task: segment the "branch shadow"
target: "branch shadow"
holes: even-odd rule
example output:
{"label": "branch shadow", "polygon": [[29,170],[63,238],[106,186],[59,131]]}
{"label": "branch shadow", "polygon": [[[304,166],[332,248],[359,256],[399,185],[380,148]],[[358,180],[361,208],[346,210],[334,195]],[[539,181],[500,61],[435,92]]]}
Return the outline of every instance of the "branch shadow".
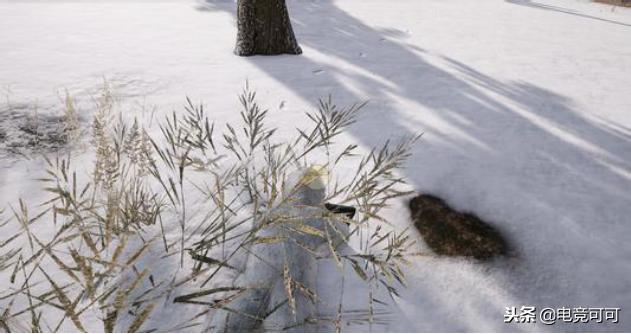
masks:
{"label": "branch shadow", "polygon": [[629,24],[617,21],[606,19],[591,15],[585,14],[575,11],[561,7],[543,4],[530,0],[504,0],[508,3],[539,9],[551,11],[568,14],[584,18],[605,22],[622,26],[631,27],[631,24]]}
{"label": "branch shadow", "polygon": [[[457,282],[452,287],[472,304],[461,320],[451,319],[454,330],[479,330],[481,323],[492,324],[508,305],[603,305],[602,294],[583,292],[583,287],[623,292],[625,272],[631,271],[631,264],[614,261],[623,254],[631,255],[631,247],[619,238],[629,231],[620,218],[631,214],[628,204],[631,199],[631,139],[628,129],[586,118],[577,111],[572,99],[528,82],[503,82],[450,57],[434,54],[406,42],[406,31],[390,28],[375,28],[354,17],[329,0],[297,2],[291,9],[292,22],[299,42],[305,52],[303,56],[248,57],[248,61],[307,101],[314,101],[333,92],[337,104],[344,105],[367,99],[371,100],[360,121],[348,132],[364,146],[377,146],[390,136],[426,132],[425,140],[416,148],[405,174],[417,190],[446,198],[458,208],[473,211],[487,221],[504,222],[496,227],[516,243],[517,253],[527,255],[515,262],[500,262],[484,265],[484,275],[478,267],[453,263],[445,265],[472,273],[470,282],[479,290],[474,292]],[[459,307],[452,294],[417,285],[405,301],[423,309],[432,308],[447,315]],[[202,5],[203,10],[218,10],[235,13],[234,2],[206,0]],[[445,283],[428,268],[420,268],[414,275],[436,285]],[[412,325],[429,331],[444,330],[445,324],[438,324],[428,315],[427,322],[414,321]],[[509,0],[513,3],[538,7],[531,1]],[[574,246],[583,243],[592,244],[592,252]],[[609,272],[609,276],[596,279],[591,272]],[[446,65],[439,67],[429,60],[439,58]],[[500,325],[485,330],[517,329]],[[400,103],[417,108],[400,111]],[[629,301],[621,298],[619,305],[631,307]],[[486,283],[490,276],[500,283]]]}

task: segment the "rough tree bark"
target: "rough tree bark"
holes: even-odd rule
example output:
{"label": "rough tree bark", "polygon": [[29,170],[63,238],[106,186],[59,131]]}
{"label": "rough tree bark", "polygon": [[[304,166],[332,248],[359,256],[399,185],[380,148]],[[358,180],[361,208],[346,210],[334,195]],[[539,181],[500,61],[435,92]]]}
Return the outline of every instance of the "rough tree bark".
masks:
{"label": "rough tree bark", "polygon": [[301,49],[296,40],[291,24],[285,0],[238,0],[237,11],[237,20],[238,30],[236,46],[234,53],[240,56],[290,54],[301,54]]}

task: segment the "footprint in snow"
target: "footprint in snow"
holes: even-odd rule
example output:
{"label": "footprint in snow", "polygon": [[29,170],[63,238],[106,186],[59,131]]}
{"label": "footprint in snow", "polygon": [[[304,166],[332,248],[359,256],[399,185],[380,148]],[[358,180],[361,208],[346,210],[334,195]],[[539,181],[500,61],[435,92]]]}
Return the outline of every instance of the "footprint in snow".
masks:
{"label": "footprint in snow", "polygon": [[316,69],[318,70],[313,70],[312,73],[316,75],[319,75],[323,73],[325,71],[321,69]]}
{"label": "footprint in snow", "polygon": [[282,110],[285,106],[286,101],[281,101],[281,102],[278,107],[279,110]]}

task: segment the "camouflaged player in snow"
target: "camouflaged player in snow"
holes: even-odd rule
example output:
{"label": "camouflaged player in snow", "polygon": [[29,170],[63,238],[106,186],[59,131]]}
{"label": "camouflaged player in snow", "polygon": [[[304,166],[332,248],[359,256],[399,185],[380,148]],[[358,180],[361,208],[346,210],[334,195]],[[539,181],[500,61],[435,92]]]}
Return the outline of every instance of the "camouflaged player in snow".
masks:
{"label": "camouflaged player in snow", "polygon": [[245,271],[236,279],[235,286],[247,288],[245,292],[216,312],[211,323],[211,329],[218,332],[263,331],[278,331],[282,330],[306,332],[315,330],[314,318],[316,311],[316,302],[315,295],[317,268],[316,254],[328,256],[327,234],[335,244],[343,242],[341,234],[348,235],[348,225],[336,219],[331,219],[331,213],[324,207],[325,187],[319,168],[309,167],[292,174],[284,190],[285,204],[269,213],[259,224],[274,222],[268,227],[261,229],[257,236],[261,238],[283,237],[284,241],[271,243],[258,243],[250,247]]}

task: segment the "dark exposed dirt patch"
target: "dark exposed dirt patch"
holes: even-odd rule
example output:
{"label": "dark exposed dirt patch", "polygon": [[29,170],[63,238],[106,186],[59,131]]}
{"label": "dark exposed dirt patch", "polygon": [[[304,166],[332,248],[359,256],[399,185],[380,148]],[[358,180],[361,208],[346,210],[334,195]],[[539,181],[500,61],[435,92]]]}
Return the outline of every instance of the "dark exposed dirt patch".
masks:
{"label": "dark exposed dirt patch", "polygon": [[63,116],[44,114],[35,114],[29,110],[28,106],[19,106],[10,108],[0,109],[0,154],[26,154],[37,152],[55,151],[66,146],[69,140],[67,129]]}
{"label": "dark exposed dirt patch", "polygon": [[427,244],[437,255],[474,257],[479,260],[484,260],[508,254],[508,244],[498,231],[475,215],[456,211],[441,199],[431,195],[422,194],[414,198],[409,202],[409,206],[414,224],[417,228]]}
{"label": "dark exposed dirt patch", "polygon": [[626,7],[631,7],[631,0],[595,0],[595,2],[597,2],[614,5]]}

